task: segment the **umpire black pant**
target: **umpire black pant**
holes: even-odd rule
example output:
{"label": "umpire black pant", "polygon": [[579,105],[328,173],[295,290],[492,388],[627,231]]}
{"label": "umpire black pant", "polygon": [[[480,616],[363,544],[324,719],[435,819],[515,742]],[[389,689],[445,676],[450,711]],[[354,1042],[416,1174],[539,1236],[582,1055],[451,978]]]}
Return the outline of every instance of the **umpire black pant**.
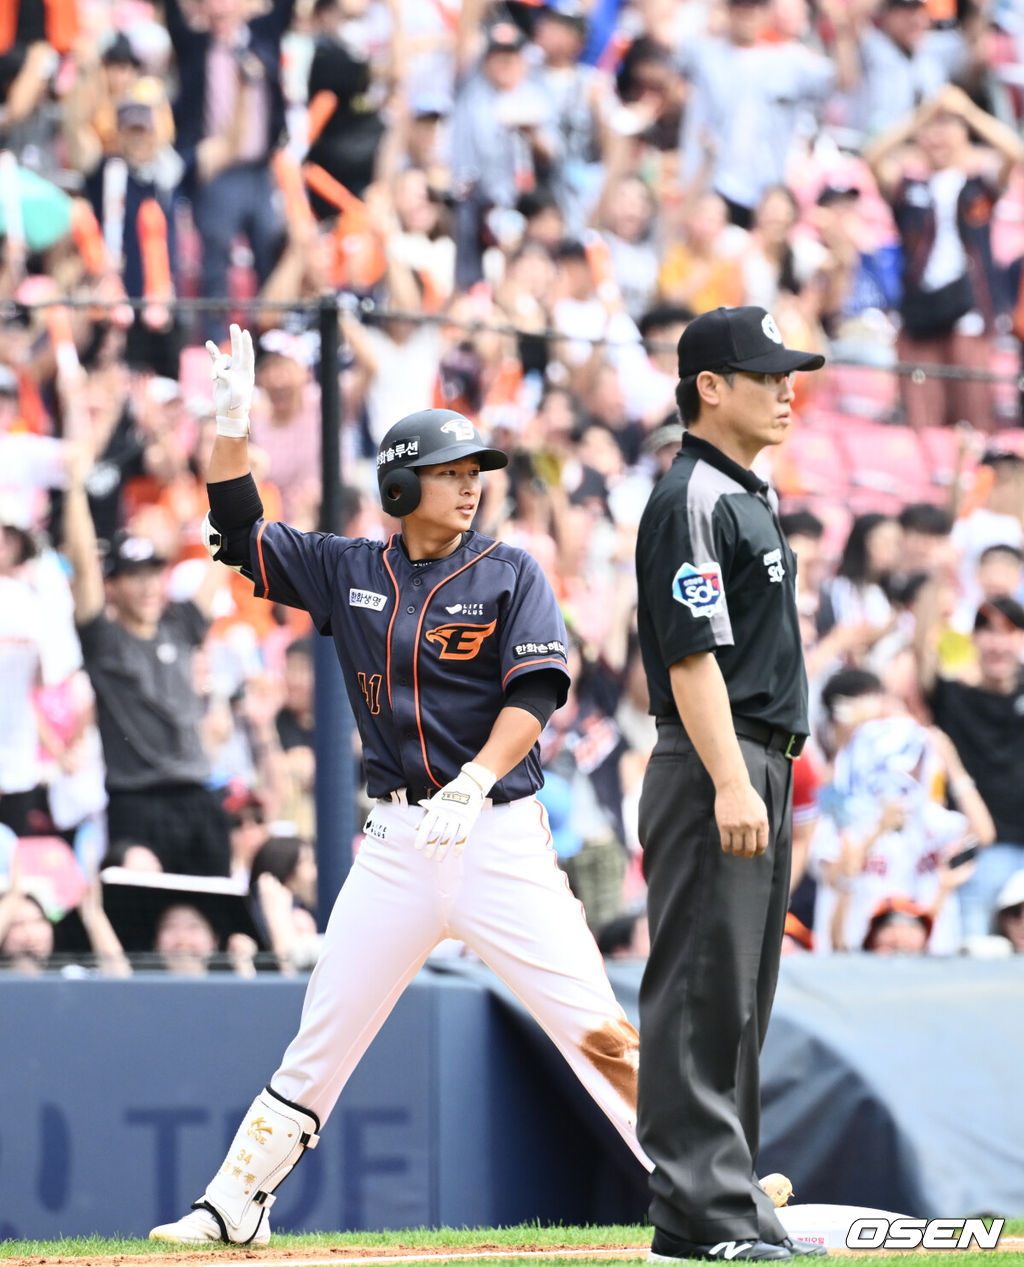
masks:
{"label": "umpire black pant", "polygon": [[770,834],[767,852],[753,859],[723,853],[714,814],[714,786],[681,724],[659,720],[657,741],[645,775],[639,810],[639,831],[648,896],[651,951],[642,982],[639,1001],[640,1039],[638,1135],[652,1163],[650,1221],[669,1233],[701,1244],[741,1238],[781,1242],[787,1235],[754,1177],[760,1122],[759,1056],[774,999],[789,892],[791,849],[791,761],[744,737],[739,740],[753,786],[767,806]]}

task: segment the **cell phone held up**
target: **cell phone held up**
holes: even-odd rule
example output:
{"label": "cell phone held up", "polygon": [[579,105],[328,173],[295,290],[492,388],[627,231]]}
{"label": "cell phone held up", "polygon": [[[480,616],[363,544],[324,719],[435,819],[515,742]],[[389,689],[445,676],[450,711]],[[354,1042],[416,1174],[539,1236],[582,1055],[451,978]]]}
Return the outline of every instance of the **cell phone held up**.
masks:
{"label": "cell phone held up", "polygon": [[964,847],[949,858],[946,865],[951,869],[955,869],[967,864],[976,858],[979,848],[979,841],[973,837],[968,837],[964,843]]}

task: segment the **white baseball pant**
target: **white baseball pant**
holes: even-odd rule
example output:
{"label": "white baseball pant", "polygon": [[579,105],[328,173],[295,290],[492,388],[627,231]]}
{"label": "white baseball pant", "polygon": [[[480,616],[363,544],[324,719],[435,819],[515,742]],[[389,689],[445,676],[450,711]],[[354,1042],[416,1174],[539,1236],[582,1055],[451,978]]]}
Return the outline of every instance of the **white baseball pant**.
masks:
{"label": "white baseball pant", "polygon": [[458,859],[450,849],[442,861],[425,858],[412,844],[423,810],[417,805],[378,802],[368,820],[360,849],[332,910],[320,956],[307,987],[299,1028],[270,1084],[279,1095],[318,1114],[322,1127],[362,1055],[433,948],[446,937],[463,940],[512,989],[552,1040],[642,1164],[652,1169],[636,1137],[637,1035],[615,998],[581,906],[558,867],[543,806],[533,797],[497,806],[486,803]]}

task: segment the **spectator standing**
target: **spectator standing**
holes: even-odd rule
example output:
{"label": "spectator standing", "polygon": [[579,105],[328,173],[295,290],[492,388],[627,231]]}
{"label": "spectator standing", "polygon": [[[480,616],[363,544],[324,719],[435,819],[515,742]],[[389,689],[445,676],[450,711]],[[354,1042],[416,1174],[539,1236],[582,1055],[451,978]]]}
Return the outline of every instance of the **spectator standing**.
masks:
{"label": "spectator standing", "polygon": [[453,189],[457,202],[457,284],[466,290],[482,277],[483,236],[487,213],[493,209],[514,209],[518,196],[535,188],[545,167],[559,153],[551,103],[529,73],[529,65],[524,55],[525,36],[514,23],[504,19],[489,27],[481,66],[465,80],[457,95],[452,119]]}
{"label": "spectator standing", "polygon": [[0,512],[0,681],[4,682],[0,698],[0,822],[21,836],[50,834],[52,826],[43,766],[40,759],[40,735],[34,699],[37,686],[54,684],[64,676],[64,659],[42,600],[28,580],[23,569],[37,551],[31,535],[23,526],[7,521]]}
{"label": "spectator standing", "polygon": [[[442,350],[442,334],[435,323],[413,321],[403,316],[377,318],[364,324],[350,311],[342,311],[342,328],[353,354],[355,370],[365,397],[367,430],[375,445],[387,430],[387,420],[432,396]],[[410,270],[392,257],[388,266],[390,302],[402,313],[418,314],[422,309],[421,293]]]}
{"label": "spectator standing", "polygon": [[283,678],[284,700],[276,715],[275,722],[281,747],[286,752],[302,748],[312,749],[314,741],[314,686],[313,647],[310,639],[304,638],[292,642],[285,650]]}
{"label": "spectator standing", "polygon": [[658,222],[658,208],[649,185],[637,175],[626,175],[612,182],[603,196],[596,217],[601,234],[609,249],[614,276],[628,314],[637,322],[650,305],[657,292],[660,255],[656,234]]}
{"label": "spectator standing", "polygon": [[[681,68],[690,85],[682,132],[681,178],[685,186],[704,175],[710,165],[710,186],[725,199],[733,222],[749,229],[753,211],[765,187],[784,182],[789,156],[802,111],[819,109],[836,83],[836,68],[831,59],[795,41],[776,43],[763,40],[771,12],[765,0],[728,0],[723,33],[687,42],[680,52]],[[842,19],[836,30],[837,41],[852,44],[852,30]]]}
{"label": "spectator standing", "polygon": [[310,499],[319,500],[321,472],[321,429],[319,388],[313,378],[308,343],[300,337],[273,330],[262,337],[256,382],[269,407],[257,418],[253,438],[268,457],[267,476],[280,491],[282,512],[291,519],[298,518]]}
{"label": "spectator standing", "polygon": [[865,625],[869,640],[877,640],[890,630],[894,618],[892,606],[886,591],[887,581],[900,562],[900,528],[896,519],[878,512],[868,512],[856,518],[850,528],[835,576],[824,588],[824,600],[818,608],[818,633],[827,633],[836,625]]}
{"label": "spectator standing", "polygon": [[959,585],[963,602],[958,624],[966,631],[970,630],[975,613],[981,601],[978,579],[978,566],[984,552],[991,547],[1001,545],[1020,550],[1024,548],[1024,461],[1018,453],[994,448],[985,451],[975,473],[978,489],[976,504],[957,519],[952,528],[952,542],[959,556]]}
{"label": "spectator standing", "polygon": [[114,153],[117,143],[116,106],[129,92],[142,73],[143,63],[127,35],[119,31],[101,51],[91,40],[81,40],[74,52],[75,73],[71,89],[64,98],[62,116],[63,130],[74,166],[82,167],[81,154],[98,149],[102,155]]}
{"label": "spectator standing", "polygon": [[886,131],[924,100],[940,92],[945,85],[965,71],[968,63],[967,50],[962,34],[957,28],[938,30],[932,28],[931,6],[924,0],[881,0],[873,19],[868,21],[856,36],[861,69],[859,85],[850,98],[847,121],[855,131],[870,139]]}
{"label": "spectator standing", "polygon": [[979,607],[974,624],[973,639],[977,664],[972,680],[960,681],[941,676],[937,662],[935,585],[923,589],[916,608],[915,652],[920,686],[938,727],[948,735],[965,769],[964,789],[976,789],[995,822],[995,843],[980,852],[975,873],[960,892],[965,936],[987,934],[997,893],[1013,872],[1024,866],[1024,783],[1020,776],[1024,759],[1024,607],[1011,598],[993,599]]}
{"label": "spectator standing", "polygon": [[[189,25],[181,0],[166,0],[165,16],[177,60],[180,90],[176,106],[178,147],[186,166],[186,187],[193,200],[193,216],[202,241],[202,294],[210,299],[227,296],[229,258],[236,234],[247,236],[260,282],[265,281],[273,268],[282,233],[269,158],[284,128],[284,104],[281,83],[280,46],[292,18],[295,0],[274,0],[266,12],[248,21],[245,0],[201,0],[199,11],[207,29]],[[223,336],[226,320],[222,317],[209,326],[216,336]]]}
{"label": "spectator standing", "polygon": [[228,875],[229,846],[226,820],[219,804],[205,785],[210,771],[197,731],[202,707],[192,680],[192,655],[205,636],[220,578],[212,568],[191,603],[165,603],[165,564],[150,541],[123,533],[116,535],[102,569],[83,484],[75,478],[66,495],[65,548],[73,569],[75,613],[86,668],[96,694],[98,719],[107,771],[109,837],[113,840],[130,839],[149,846],[167,871],[189,874]]}
{"label": "spectator standing", "polygon": [[170,305],[175,295],[170,262],[176,258],[174,194],[183,173],[181,160],[170,144],[173,125],[162,85],[151,76],[137,80],[116,106],[114,135],[110,153],[105,154],[98,136],[89,145],[84,135],[76,144],[76,164],[86,177],[85,193],[102,230],[110,268],[118,274],[128,298],[146,301],[127,333],[125,355],[128,364],[176,380],[179,369],[179,341]]}
{"label": "spectator standing", "polygon": [[[810,510],[795,510],[780,516],[780,525],[798,562],[797,603],[805,654],[809,653],[816,642],[823,588],[829,566],[822,547],[826,525]],[[814,676],[808,666],[808,678]]]}
{"label": "spectator standing", "polygon": [[887,363],[890,358],[894,331],[889,313],[897,308],[900,296],[899,274],[900,250],[889,231],[882,235],[865,214],[865,201],[858,186],[836,179],[824,185],[809,216],[825,252],[820,268],[825,283],[821,300],[821,320],[831,339],[834,353],[870,363]]}
{"label": "spectator standing", "polygon": [[[877,904],[899,895],[921,903],[936,924],[928,945],[931,953],[954,953],[962,942],[959,908],[948,898],[970,878],[970,868],[950,868],[949,859],[967,843],[968,832],[987,844],[995,833],[990,816],[975,791],[964,782],[965,772],[956,751],[942,734],[931,734],[910,717],[889,716],[866,721],[849,729],[849,736],[836,754],[832,782],[821,800],[832,829],[817,833],[813,848],[816,872],[825,883],[819,885],[815,907],[815,938],[821,949],[851,950],[863,946]],[[935,800],[935,790],[949,785],[962,811],[949,809]]]}
{"label": "spectator standing", "polygon": [[749,245],[742,258],[743,283],[746,301],[774,309],[783,293],[793,296],[801,294],[825,263],[826,253],[821,244],[806,236],[795,233],[800,212],[796,198],[786,185],[775,185],[764,189],[755,209]]}
{"label": "spectator standing", "polygon": [[[349,6],[336,0],[319,0],[315,9],[320,26],[309,75],[308,92],[311,123],[311,144],[305,160],[318,165],[359,199],[374,178],[378,151],[386,129],[380,110],[383,95],[374,90],[370,49],[365,38],[365,25],[345,11]],[[337,214],[338,209],[313,191],[310,198],[315,212],[323,217]]]}
{"label": "spectator standing", "polygon": [[643,373],[646,361],[637,327],[625,311],[617,287],[601,285],[593,250],[583,243],[566,239],[557,250],[558,274],[550,325],[563,336],[553,350],[569,371],[569,386],[585,397],[606,361],[613,367],[620,389],[634,374]]}
{"label": "spectator standing", "polygon": [[577,237],[584,231],[601,185],[600,108],[603,94],[601,77],[594,68],[579,62],[586,42],[586,7],[578,0],[551,0],[538,9],[533,28],[533,41],[544,59],[537,74],[539,84],[552,103],[552,127],[558,136],[558,162],[553,167],[551,187],[564,214],[567,236]]}
{"label": "spectator standing", "polygon": [[[449,234],[448,216],[440,195],[430,187],[427,172],[421,168],[409,167],[396,174],[391,183],[392,192],[391,205],[382,207],[382,214],[388,227],[386,251],[412,271],[423,291],[424,305],[430,312],[440,308],[451,298],[454,287],[455,245]],[[375,215],[379,204],[374,201]]]}
{"label": "spectator standing", "polygon": [[735,244],[730,242],[726,204],[721,195],[706,191],[691,201],[683,215],[683,234],[680,240],[672,242],[665,252],[658,279],[659,293],[663,301],[687,307],[697,314],[722,306],[736,305],[743,300],[745,288],[741,265],[736,257]]}
{"label": "spectator standing", "polygon": [[646,364],[628,377],[622,385],[627,416],[639,422],[649,436],[653,429],[665,422],[675,427],[677,440],[679,436],[674,405],[675,373],[675,349],[683,330],[694,314],[687,306],[661,302],[646,311],[639,318],[639,329],[647,355]]}
{"label": "spectator standing", "polygon": [[567,783],[571,800],[569,821],[573,835],[581,841],[581,848],[572,857],[561,862],[576,896],[582,901],[591,929],[598,929],[621,912],[623,879],[626,856],[622,782],[620,764],[627,746],[613,716],[620,687],[610,666],[586,660],[578,642],[570,641],[567,661],[572,678],[567,703],[553,716],[541,736],[541,760],[546,774],[553,774]]}
{"label": "spectator standing", "polygon": [[279,817],[295,823],[300,831],[312,835],[315,830],[316,818],[314,802],[316,777],[313,648],[310,638],[300,638],[289,644],[285,651],[282,679],[283,701],[275,715],[273,723],[278,743],[282,799],[278,809]]}
{"label": "spectator standing", "polygon": [[31,430],[21,409],[19,376],[9,365],[0,363],[0,493],[4,514],[8,521],[26,531],[39,521],[45,508],[46,490],[61,487],[65,480],[66,445],[55,437],[37,434]]}
{"label": "spectator standing", "polygon": [[[31,127],[47,98],[60,56],[68,52],[77,38],[78,7],[74,0],[8,0],[0,17],[0,94],[6,142],[18,153],[38,139],[31,134]],[[40,161],[50,162],[47,145],[37,151]]]}
{"label": "spectator standing", "polygon": [[[1014,130],[978,108],[962,90],[950,84],[873,141],[863,154],[895,216],[904,256],[901,326],[897,347],[900,360],[918,365],[937,365],[984,371],[991,367],[993,322],[1001,305],[1000,282],[993,262],[991,229],[995,205],[1006,190],[1012,171],[1024,158],[1024,143]],[[983,381],[931,377],[920,383],[902,379],[905,419],[914,429],[965,421],[986,432],[996,428],[991,385]],[[972,131],[981,138],[983,145],[972,144]],[[907,142],[913,142],[913,153],[906,153]]]}
{"label": "spectator standing", "polygon": [[86,478],[90,511],[98,540],[107,546],[123,520],[125,492],[132,480],[146,473],[145,455],[146,438],[138,416],[139,411],[132,394],[130,377],[125,366],[116,360],[105,364],[96,364],[86,360],[84,379],[77,384],[75,394],[83,440],[94,460]]}

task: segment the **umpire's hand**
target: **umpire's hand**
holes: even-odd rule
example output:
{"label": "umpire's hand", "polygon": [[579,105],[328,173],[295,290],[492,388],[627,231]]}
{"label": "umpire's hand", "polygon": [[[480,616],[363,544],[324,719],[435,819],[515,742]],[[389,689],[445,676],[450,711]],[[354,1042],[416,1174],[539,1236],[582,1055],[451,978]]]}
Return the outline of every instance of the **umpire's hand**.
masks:
{"label": "umpire's hand", "polygon": [[764,802],[748,780],[739,780],[721,785],[716,791],[715,806],[715,818],[719,829],[722,851],[739,857],[750,858],[763,854],[768,847],[769,829],[767,810]]}

